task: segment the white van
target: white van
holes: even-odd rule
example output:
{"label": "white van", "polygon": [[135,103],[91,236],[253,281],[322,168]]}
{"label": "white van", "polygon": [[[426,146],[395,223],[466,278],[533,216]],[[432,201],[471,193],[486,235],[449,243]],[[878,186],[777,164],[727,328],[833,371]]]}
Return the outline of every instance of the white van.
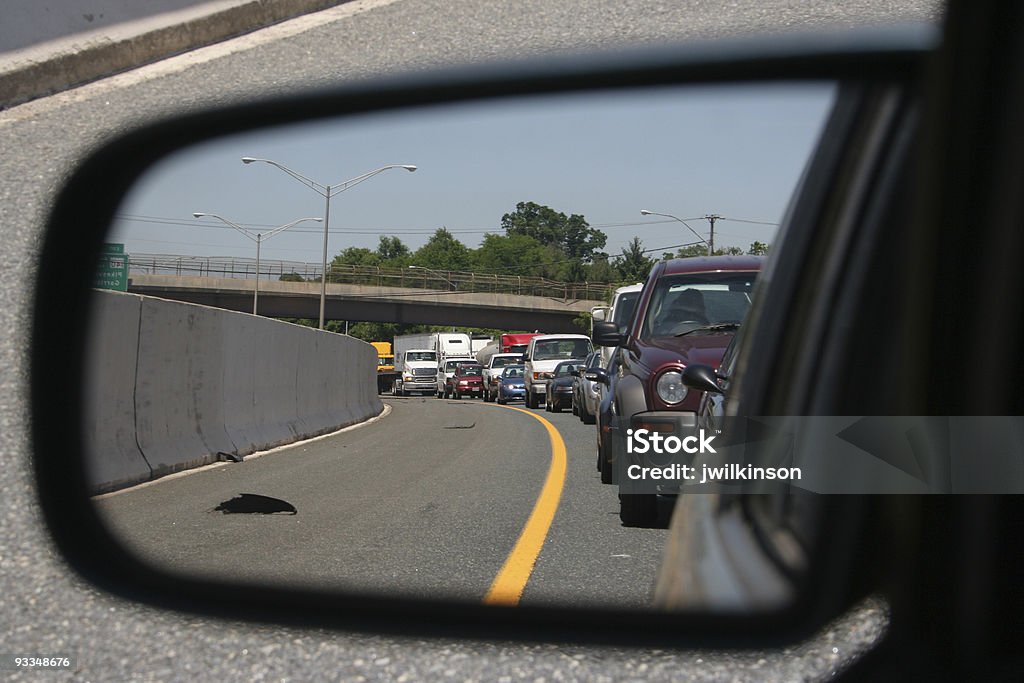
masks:
{"label": "white van", "polygon": [[[638,283],[617,288],[613,293],[610,307],[606,311],[601,319],[614,323],[621,329],[627,328],[632,319],[643,288],[643,283]],[[607,368],[615,347],[602,347],[600,351],[602,356],[601,367]]]}
{"label": "white van", "polygon": [[553,334],[537,336],[531,339],[524,357],[525,371],[526,405],[530,408],[535,408],[545,401],[546,386],[556,366],[562,361],[575,359],[582,362],[593,350],[591,340],[588,336],[580,334]]}

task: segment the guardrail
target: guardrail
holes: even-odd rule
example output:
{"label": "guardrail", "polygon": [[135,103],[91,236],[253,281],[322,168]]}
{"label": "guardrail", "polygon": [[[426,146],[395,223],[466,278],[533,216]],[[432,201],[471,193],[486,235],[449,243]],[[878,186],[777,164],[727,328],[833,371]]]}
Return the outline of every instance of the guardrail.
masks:
{"label": "guardrail", "polygon": [[[569,300],[606,300],[610,291],[620,283],[562,282],[538,277],[505,275],[420,268],[383,268],[374,266],[328,265],[328,283],[368,285],[477,293],[497,293],[548,297]],[[252,279],[256,277],[256,259],[145,254],[131,254],[129,258],[129,273]],[[320,265],[301,262],[261,259],[259,266],[259,278],[268,279],[320,282],[322,270]]]}

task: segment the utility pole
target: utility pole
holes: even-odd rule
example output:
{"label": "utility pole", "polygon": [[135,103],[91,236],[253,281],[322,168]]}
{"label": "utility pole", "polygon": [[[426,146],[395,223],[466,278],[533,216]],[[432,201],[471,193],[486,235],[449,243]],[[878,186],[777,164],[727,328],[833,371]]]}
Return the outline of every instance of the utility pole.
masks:
{"label": "utility pole", "polygon": [[721,216],[716,214],[708,214],[703,217],[708,220],[710,225],[710,235],[708,251],[708,255],[710,256],[714,255],[714,227],[715,221],[721,219]]}

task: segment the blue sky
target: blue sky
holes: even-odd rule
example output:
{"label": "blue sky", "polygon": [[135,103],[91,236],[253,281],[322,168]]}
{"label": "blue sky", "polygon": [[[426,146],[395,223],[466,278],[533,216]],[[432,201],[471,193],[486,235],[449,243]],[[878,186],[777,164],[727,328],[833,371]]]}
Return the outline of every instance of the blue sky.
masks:
{"label": "blue sky", "polygon": [[[189,148],[158,164],[141,180],[123,206],[108,241],[125,243],[127,252],[254,257],[255,244],[213,219],[193,219],[192,212],[214,213],[262,232],[299,218],[324,216],[324,199],[271,165],[241,163],[241,156],[270,158],[319,182],[332,185],[388,164],[415,164],[418,171],[388,170],[336,196],[331,203],[329,255],[349,246],[376,248],[380,234],[399,236],[413,251],[444,225],[469,247],[477,247],[487,232],[500,233],[500,218],[521,201],[532,201],[568,214],[579,213],[608,236],[607,252],[615,254],[636,235],[649,250],[695,241],[690,231],[671,219],[640,215],[641,208],[689,219],[715,213],[725,217],[716,224],[716,246],[746,247],[753,241],[772,242],[776,227],[742,221],[779,222],[831,105],[833,92],[828,84],[779,85],[634,90],[626,93],[518,100],[415,110],[307,124],[231,137]],[[322,254],[323,224],[306,223],[281,233],[263,243],[262,258],[319,263]],[[707,238],[708,221],[700,219],[686,222]]]}

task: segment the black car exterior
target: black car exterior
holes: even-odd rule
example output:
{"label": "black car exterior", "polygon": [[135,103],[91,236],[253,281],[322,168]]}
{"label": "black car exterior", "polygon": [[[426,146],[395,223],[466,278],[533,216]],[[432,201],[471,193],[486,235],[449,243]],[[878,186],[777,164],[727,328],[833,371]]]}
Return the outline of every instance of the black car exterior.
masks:
{"label": "black car exterior", "polygon": [[559,363],[552,374],[552,379],[547,383],[545,401],[545,410],[549,412],[561,412],[562,409],[571,407],[572,403],[573,389],[576,370],[584,366],[584,360],[571,360]]}

